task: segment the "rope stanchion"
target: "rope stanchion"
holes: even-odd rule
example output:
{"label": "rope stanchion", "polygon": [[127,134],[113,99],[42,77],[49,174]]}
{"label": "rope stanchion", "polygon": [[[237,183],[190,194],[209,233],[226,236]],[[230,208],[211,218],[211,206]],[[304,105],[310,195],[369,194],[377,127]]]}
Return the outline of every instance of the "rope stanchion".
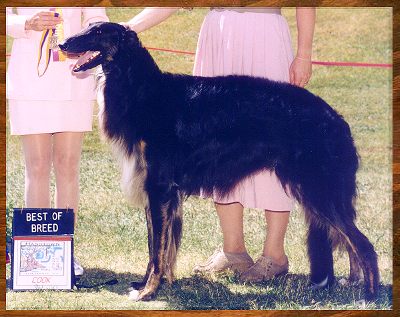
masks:
{"label": "rope stanchion", "polygon": [[[374,63],[352,62],[339,62],[317,61],[312,61],[313,66],[314,65],[323,66],[350,67],[357,67],[378,68],[392,68],[393,66],[392,64],[380,63]],[[146,47],[146,49],[156,51],[171,53],[181,54],[194,56],[196,52],[194,52],[179,50],[168,49],[164,48]],[[9,56],[10,58],[10,54],[6,54],[7,59]]]}

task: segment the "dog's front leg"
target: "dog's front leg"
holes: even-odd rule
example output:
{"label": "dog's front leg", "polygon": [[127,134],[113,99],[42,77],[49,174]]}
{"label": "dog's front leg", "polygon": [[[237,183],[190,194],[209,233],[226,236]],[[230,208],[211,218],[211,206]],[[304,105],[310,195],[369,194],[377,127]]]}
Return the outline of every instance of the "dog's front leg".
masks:
{"label": "dog's front leg", "polygon": [[153,237],[153,227],[152,222],[151,211],[149,207],[146,207],[145,210],[146,220],[148,232],[148,246],[149,260],[146,271],[145,276],[144,276],[142,281],[140,282],[132,282],[131,285],[135,290],[141,290],[145,287],[153,265],[153,242],[154,244]]}
{"label": "dog's front leg", "polygon": [[[172,224],[177,222],[175,219],[177,209],[180,207],[180,197],[178,193],[169,186],[149,186],[149,208],[146,213],[149,235],[149,263],[144,281],[146,284],[142,290],[135,290],[130,293],[130,298],[134,300],[150,300],[155,294],[159,286],[161,279],[165,272],[165,267],[173,267],[174,263],[167,263],[171,261],[169,257],[171,245],[176,245],[172,233]],[[175,261],[175,257],[173,257],[173,262]]]}

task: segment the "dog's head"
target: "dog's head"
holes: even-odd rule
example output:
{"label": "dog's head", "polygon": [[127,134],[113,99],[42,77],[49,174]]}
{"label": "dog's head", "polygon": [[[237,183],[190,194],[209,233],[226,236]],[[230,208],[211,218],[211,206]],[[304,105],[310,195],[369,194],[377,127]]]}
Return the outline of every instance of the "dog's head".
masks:
{"label": "dog's head", "polygon": [[84,71],[109,62],[113,60],[119,49],[119,47],[124,40],[128,33],[134,33],[134,32],[119,24],[106,22],[97,22],[89,25],[89,27],[74,35],[68,38],[64,43],[59,45],[60,49],[68,55],[80,55],[78,60],[73,69],[74,72]]}

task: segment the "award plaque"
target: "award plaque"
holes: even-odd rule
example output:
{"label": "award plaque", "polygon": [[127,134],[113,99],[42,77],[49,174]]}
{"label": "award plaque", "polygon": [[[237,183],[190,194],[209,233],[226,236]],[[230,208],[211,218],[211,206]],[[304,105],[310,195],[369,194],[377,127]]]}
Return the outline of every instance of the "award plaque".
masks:
{"label": "award plaque", "polygon": [[14,237],[13,268],[13,290],[19,290],[46,289],[72,289],[72,237],[54,237],[50,236],[41,238],[37,237]]}
{"label": "award plaque", "polygon": [[73,264],[73,240],[74,220],[73,211],[70,209],[14,209],[13,228],[12,261],[12,267],[11,271],[12,277],[12,289],[17,290],[60,289],[72,289],[74,277]]}

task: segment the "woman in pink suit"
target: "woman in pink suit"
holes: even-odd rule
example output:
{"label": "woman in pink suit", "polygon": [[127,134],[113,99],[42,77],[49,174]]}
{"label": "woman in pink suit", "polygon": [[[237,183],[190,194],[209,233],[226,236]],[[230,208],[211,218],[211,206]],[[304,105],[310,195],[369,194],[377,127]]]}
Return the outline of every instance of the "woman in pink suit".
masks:
{"label": "woman in pink suit", "polygon": [[[261,77],[287,82],[303,87],[307,84],[311,76],[311,62],[312,42],[315,20],[315,8],[296,8],[298,36],[297,55],[293,57],[289,27],[279,8],[231,7],[233,8],[212,8],[206,16],[200,31],[193,74],[198,76],[245,75]],[[223,235],[223,249],[217,251],[202,265],[197,265],[194,270],[199,272],[222,271],[232,269],[239,272],[242,281],[259,281],[271,278],[288,271],[288,260],[284,250],[284,240],[289,218],[289,212],[294,206],[294,201],[284,190],[273,171],[264,171],[244,179],[224,200],[213,196]],[[262,253],[255,263],[247,253],[244,240],[243,225],[243,206],[264,210],[268,230],[267,231]],[[137,32],[141,32],[163,21],[179,8],[147,8],[124,24]]]}
{"label": "woman in pink suit", "polygon": [[[73,208],[76,222],[79,197],[79,165],[84,132],[92,130],[93,105],[95,98],[95,84],[93,75],[89,73],[75,75],[71,71],[75,62],[61,55],[57,48],[56,43],[52,46],[51,42],[56,38],[58,42],[78,32],[94,21],[108,21],[104,8],[33,8],[7,8],[7,35],[14,38],[7,74],[7,96],[9,103],[9,116],[12,135],[20,135],[25,161],[25,206],[33,208],[47,208],[51,207],[50,188],[50,173],[53,166],[56,180],[55,208]],[[83,271],[82,267],[74,261],[76,275],[81,275]],[[53,37],[53,28],[56,32]]]}

